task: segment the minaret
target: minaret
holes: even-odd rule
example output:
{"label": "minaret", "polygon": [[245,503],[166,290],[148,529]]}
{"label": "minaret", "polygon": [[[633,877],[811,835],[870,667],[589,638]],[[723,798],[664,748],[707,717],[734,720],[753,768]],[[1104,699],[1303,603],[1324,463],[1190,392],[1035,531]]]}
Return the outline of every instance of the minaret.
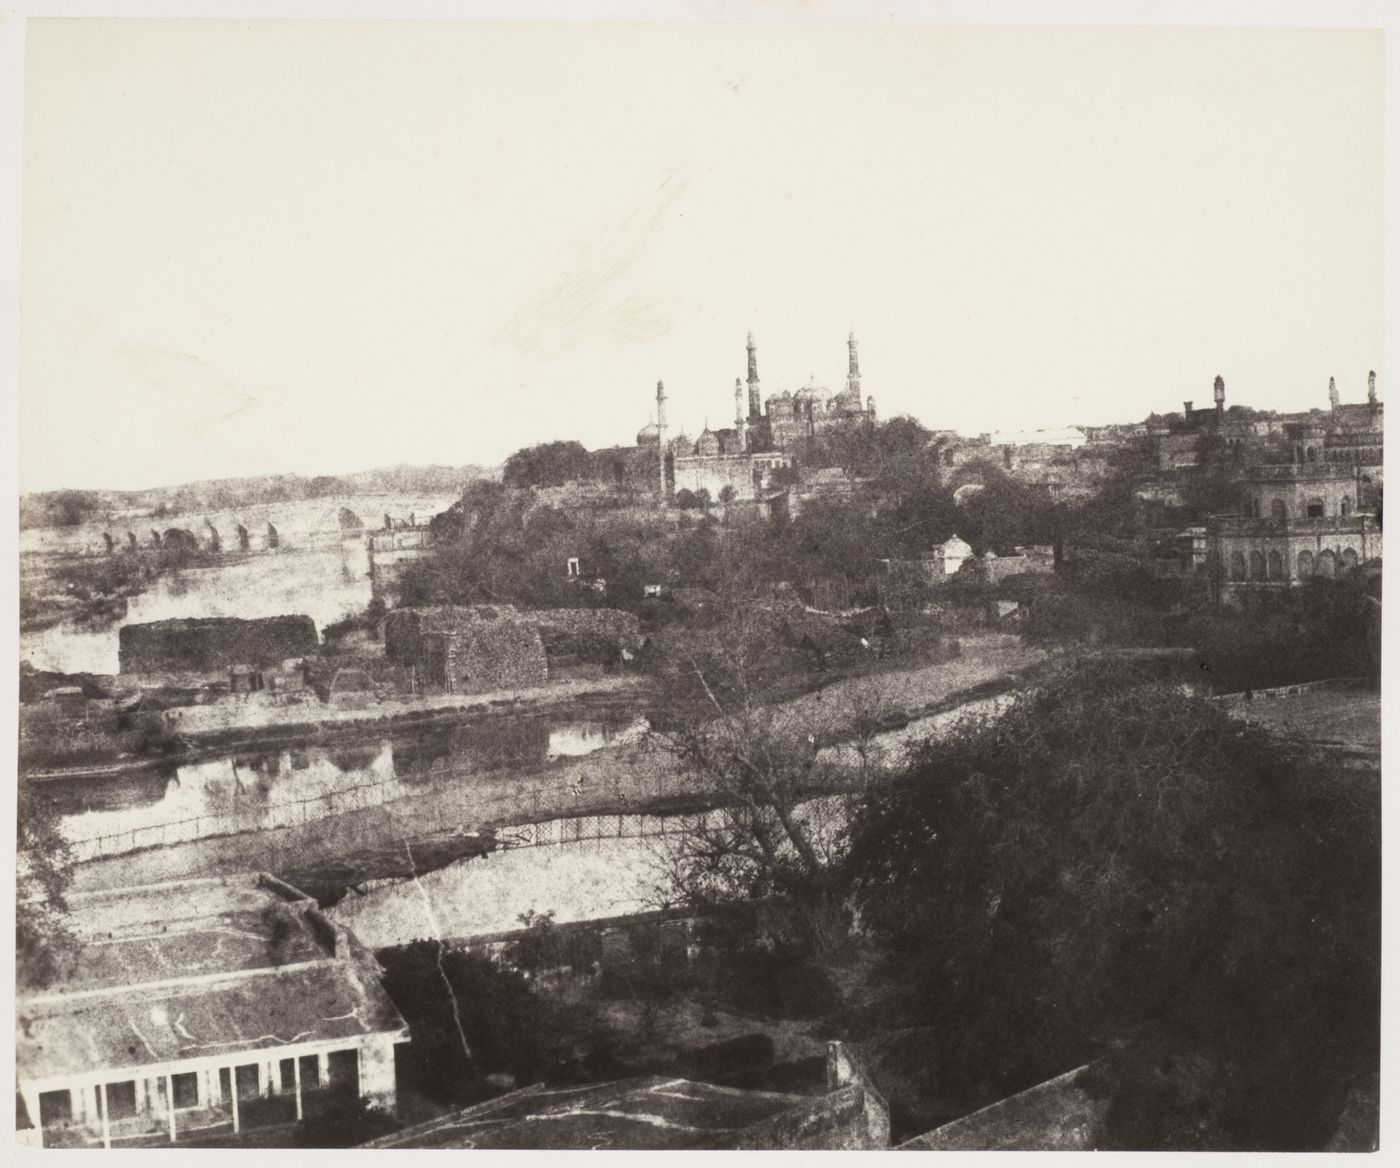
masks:
{"label": "minaret", "polygon": [[853,394],[859,399],[861,384],[856,337],[852,330],[848,337],[848,374],[846,386],[847,392]]}
{"label": "minaret", "polygon": [[1335,377],[1329,377],[1329,388],[1328,393],[1331,411],[1335,412],[1338,408],[1340,403],[1339,399],[1339,395],[1336,384]]}
{"label": "minaret", "polygon": [[760,384],[757,365],[756,346],[753,333],[749,332],[747,338],[747,359],[748,415],[750,420],[757,420],[761,415]]}
{"label": "minaret", "polygon": [[1223,413],[1225,404],[1225,383],[1222,376],[1217,375],[1214,382],[1214,397],[1215,407],[1217,414]]}
{"label": "minaret", "polygon": [[739,453],[746,453],[748,448],[746,416],[744,410],[744,397],[741,379],[736,378],[734,390],[735,426]]}
{"label": "minaret", "polygon": [[656,397],[657,407],[659,492],[663,503],[667,500],[666,469],[666,417],[665,412],[666,398],[663,381],[658,379]]}

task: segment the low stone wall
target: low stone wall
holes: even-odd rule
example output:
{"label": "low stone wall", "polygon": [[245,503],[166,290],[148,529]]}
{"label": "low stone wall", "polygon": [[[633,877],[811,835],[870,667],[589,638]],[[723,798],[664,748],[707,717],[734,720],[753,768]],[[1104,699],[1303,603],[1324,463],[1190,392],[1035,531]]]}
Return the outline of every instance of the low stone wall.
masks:
{"label": "low stone wall", "polygon": [[1283,698],[1301,695],[1321,690],[1351,689],[1364,687],[1368,681],[1363,678],[1343,678],[1341,679],[1326,679],[1283,686],[1265,688],[1212,696],[1208,700],[1220,703],[1233,704],[1242,704],[1253,700]]}

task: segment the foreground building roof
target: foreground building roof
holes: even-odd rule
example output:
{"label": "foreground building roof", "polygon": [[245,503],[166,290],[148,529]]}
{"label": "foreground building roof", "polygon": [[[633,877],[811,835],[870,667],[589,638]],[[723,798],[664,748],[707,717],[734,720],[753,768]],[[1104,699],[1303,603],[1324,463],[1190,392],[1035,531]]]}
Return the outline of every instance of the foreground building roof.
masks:
{"label": "foreground building roof", "polygon": [[527,1088],[372,1141],[367,1147],[411,1149],[776,1149],[787,1148],[848,1149],[888,1146],[888,1111],[884,1101],[840,1043],[832,1043],[828,1056],[828,1091],[813,1096],[742,1090],[677,1078],[645,1077],[560,1089]]}
{"label": "foreground building roof", "polygon": [[898,1150],[927,1151],[1093,1151],[1109,1100],[1094,1097],[1082,1086],[1087,1066],[1066,1073],[900,1144]]}
{"label": "foreground building roof", "polygon": [[[232,1093],[236,1070],[246,1100],[286,1092],[289,1116],[302,1119],[303,1076],[296,1070],[290,1080],[275,1073],[282,1060],[304,1060],[310,1091],[322,1085],[331,1054],[355,1064],[354,1089],[393,1106],[392,1045],[409,1037],[402,1017],[384,992],[374,956],[298,891],[268,875],[250,874],[71,895],[67,923],[79,944],[70,966],[52,986],[19,999],[16,1077],[30,1117],[39,1119],[46,1135],[80,1141],[100,1130],[102,1143],[147,1139],[153,1133],[170,1141],[226,1125],[235,1136],[242,1125]],[[114,1102],[109,1123],[103,1098],[132,1100],[122,1115]],[[181,1095],[171,1108],[172,1076],[180,1080]]]}

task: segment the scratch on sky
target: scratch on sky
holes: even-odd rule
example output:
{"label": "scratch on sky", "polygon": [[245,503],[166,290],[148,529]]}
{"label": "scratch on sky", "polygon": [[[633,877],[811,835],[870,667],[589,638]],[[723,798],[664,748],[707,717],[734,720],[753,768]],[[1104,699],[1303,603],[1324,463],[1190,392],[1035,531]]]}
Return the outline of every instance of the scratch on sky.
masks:
{"label": "scratch on sky", "polygon": [[208,409],[206,416],[191,420],[188,425],[193,433],[201,433],[227,422],[259,406],[264,399],[279,396],[270,387],[262,386],[251,388],[240,385],[213,372],[206,360],[198,355],[151,346],[118,342],[112,347],[118,355],[142,367],[142,383],[150,389],[177,397],[186,408],[192,405]]}
{"label": "scratch on sky", "polygon": [[654,244],[691,180],[673,170],[664,173],[654,192],[625,215],[609,216],[582,237],[572,254],[540,282],[542,286],[512,312],[501,330],[504,340],[531,358],[551,360],[603,336],[630,341],[650,339],[664,334],[671,326],[672,298],[659,290],[628,287],[639,265]]}

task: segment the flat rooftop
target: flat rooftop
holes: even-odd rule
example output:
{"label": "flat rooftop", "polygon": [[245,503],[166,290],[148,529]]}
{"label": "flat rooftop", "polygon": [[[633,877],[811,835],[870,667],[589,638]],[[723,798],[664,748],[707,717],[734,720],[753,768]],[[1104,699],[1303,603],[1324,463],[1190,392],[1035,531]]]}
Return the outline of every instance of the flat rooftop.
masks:
{"label": "flat rooftop", "polygon": [[812,1106],[813,1097],[733,1089],[688,1080],[645,1077],[559,1090],[518,1092],[376,1140],[368,1146],[425,1149],[521,1149],[588,1148],[665,1150],[726,1147],[738,1141],[745,1129],[788,1111]]}
{"label": "flat rooftop", "polygon": [[299,1044],[348,1042],[373,1033],[406,1033],[404,1021],[384,992],[373,956],[325,919],[310,900],[281,882],[255,874],[72,895],[70,923],[81,944],[72,969],[56,984],[18,1002],[17,1062],[21,1079],[46,1080],[221,1055],[232,1059],[245,1052]]}
{"label": "flat rooftop", "polygon": [[331,933],[316,936],[296,901],[255,883],[256,877],[237,880],[191,881],[70,896],[69,925],[83,943],[73,968],[55,993],[71,993],[105,988],[123,989],[149,982],[237,973],[335,957]]}
{"label": "flat rooftop", "polygon": [[1107,1100],[1094,1098],[1081,1084],[1087,1069],[1083,1066],[898,1145],[900,1151],[1093,1151],[1095,1138],[1107,1109]]}

